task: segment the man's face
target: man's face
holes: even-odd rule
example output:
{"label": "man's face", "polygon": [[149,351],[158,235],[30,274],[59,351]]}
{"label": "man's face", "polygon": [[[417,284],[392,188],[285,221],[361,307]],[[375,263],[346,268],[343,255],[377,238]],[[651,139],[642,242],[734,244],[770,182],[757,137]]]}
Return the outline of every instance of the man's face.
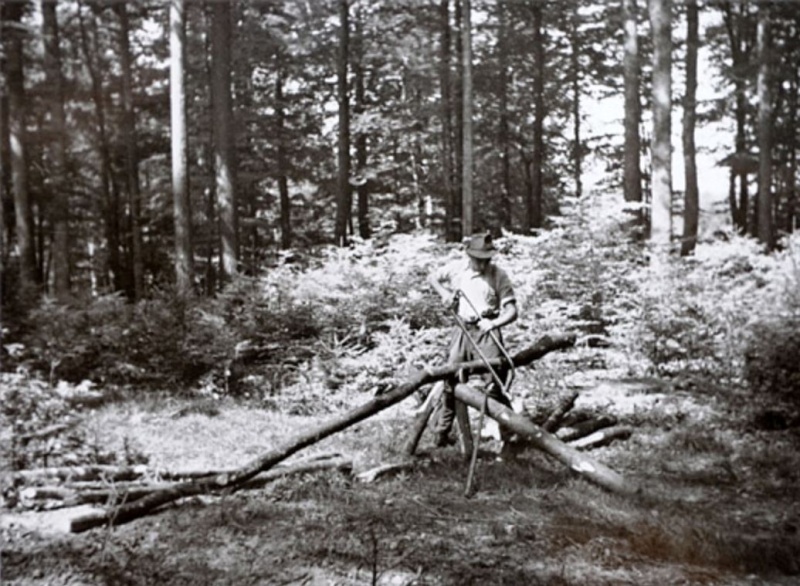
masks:
{"label": "man's face", "polygon": [[469,256],[471,268],[482,275],[486,269],[489,265],[490,259],[482,259]]}

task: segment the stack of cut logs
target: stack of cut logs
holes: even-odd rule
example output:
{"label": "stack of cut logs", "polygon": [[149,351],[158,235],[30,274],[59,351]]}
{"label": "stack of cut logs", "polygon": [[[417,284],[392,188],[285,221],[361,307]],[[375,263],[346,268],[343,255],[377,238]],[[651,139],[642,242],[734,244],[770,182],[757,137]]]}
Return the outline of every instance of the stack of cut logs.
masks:
{"label": "stack of cut logs", "polygon": [[574,408],[578,395],[578,391],[565,391],[559,394],[551,401],[544,403],[525,402],[524,407],[525,413],[532,421],[564,442],[577,449],[586,450],[608,445],[615,440],[623,440],[629,438],[633,432],[632,427],[619,424],[617,418],[611,415],[594,412],[590,410]]}
{"label": "stack of cut logs", "polygon": [[[114,506],[133,501],[158,491],[170,488],[177,482],[212,477],[226,471],[194,471],[168,472],[149,469],[146,465],[126,466],[100,465],[86,465],[30,469],[7,473],[3,479],[5,508],[48,510],[91,504]],[[259,488],[274,480],[287,476],[324,470],[337,470],[350,474],[353,466],[352,460],[339,454],[324,454],[281,465],[260,474],[238,488]]]}

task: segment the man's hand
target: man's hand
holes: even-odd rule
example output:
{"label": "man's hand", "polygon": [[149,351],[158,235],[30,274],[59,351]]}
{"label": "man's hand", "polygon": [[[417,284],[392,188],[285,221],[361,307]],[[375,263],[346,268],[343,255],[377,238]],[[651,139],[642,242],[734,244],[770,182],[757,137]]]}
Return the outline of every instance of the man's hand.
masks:
{"label": "man's hand", "polygon": [[477,324],[481,334],[487,334],[491,331],[496,328],[496,323],[492,320],[485,318],[481,318]]}

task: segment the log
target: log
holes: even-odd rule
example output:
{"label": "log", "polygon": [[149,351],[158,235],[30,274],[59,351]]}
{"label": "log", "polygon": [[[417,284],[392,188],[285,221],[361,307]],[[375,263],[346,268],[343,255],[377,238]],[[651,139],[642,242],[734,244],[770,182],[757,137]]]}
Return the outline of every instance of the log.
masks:
{"label": "log", "polygon": [[384,464],[370,469],[357,474],[357,479],[362,482],[367,483],[373,482],[378,478],[385,475],[412,468],[414,465],[414,460],[405,460],[398,462]]}
{"label": "log", "polygon": [[628,426],[616,426],[597,431],[591,434],[573,441],[568,444],[577,449],[587,450],[607,445],[617,439],[627,439],[632,435],[633,429]]}
{"label": "log", "polygon": [[[131,484],[102,487],[77,489],[73,487],[41,487],[25,489],[21,494],[26,503],[36,500],[58,500],[63,501],[49,508],[62,508],[90,504],[111,504],[130,503],[157,492],[167,490],[173,487],[174,483],[162,482],[153,484]],[[277,479],[299,474],[315,472],[323,470],[338,470],[344,472],[351,472],[354,464],[350,458],[338,457],[308,461],[291,466],[280,467],[267,471],[236,487],[235,490],[254,489],[260,488]]]}
{"label": "log", "polygon": [[[407,381],[387,393],[375,396],[364,404],[303,433],[289,442],[266,453],[233,472],[178,484],[146,496],[134,502],[74,519],[70,524],[71,532],[81,532],[97,527],[122,524],[141,517],[163,506],[179,499],[238,486],[303,449],[378,413],[398,403],[412,394],[423,385],[428,384],[454,376],[460,370],[465,368],[478,372],[486,372],[486,367],[480,359],[466,363],[450,364],[414,372]],[[527,365],[550,352],[574,346],[576,334],[544,335],[531,346],[516,354],[512,359],[516,367]],[[492,367],[499,367],[504,359],[493,359],[488,362]]]}
{"label": "log", "polygon": [[402,453],[408,456],[412,456],[415,452],[422,435],[438,403],[444,388],[444,384],[440,382],[433,387],[423,404],[418,410],[412,426],[412,432],[403,448]]}
{"label": "log", "polygon": [[607,415],[601,415],[601,416],[578,423],[571,427],[559,429],[556,434],[559,439],[565,442],[570,442],[593,433],[598,430],[616,425],[618,421],[616,417]]}
{"label": "log", "polygon": [[13,481],[19,484],[57,480],[62,481],[78,481],[93,480],[124,481],[137,479],[145,475],[148,469],[145,465],[129,466],[97,465],[87,465],[85,466],[54,467],[23,470],[17,471],[10,474]]}
{"label": "log", "polygon": [[558,429],[566,413],[572,409],[576,401],[579,394],[576,390],[561,397],[553,410],[542,425],[543,429],[551,433]]}
{"label": "log", "polygon": [[[486,414],[515,433],[524,437],[536,448],[555,458],[583,477],[614,493],[630,495],[639,492],[639,488],[636,484],[626,481],[621,475],[604,465],[595,461],[576,449],[564,443],[555,436],[536,425],[527,417],[517,413],[489,397]],[[481,404],[485,397],[483,393],[465,384],[458,384],[455,389],[456,398],[477,409],[481,409]]]}

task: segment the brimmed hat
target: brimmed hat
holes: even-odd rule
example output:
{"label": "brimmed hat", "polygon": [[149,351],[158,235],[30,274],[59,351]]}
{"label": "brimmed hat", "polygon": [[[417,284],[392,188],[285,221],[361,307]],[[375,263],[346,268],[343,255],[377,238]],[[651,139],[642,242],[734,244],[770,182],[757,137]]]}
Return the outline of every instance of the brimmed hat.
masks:
{"label": "brimmed hat", "polygon": [[483,233],[481,234],[475,234],[468,239],[466,246],[465,251],[469,256],[480,259],[489,259],[495,254],[496,250],[492,241],[492,237],[490,233]]}

